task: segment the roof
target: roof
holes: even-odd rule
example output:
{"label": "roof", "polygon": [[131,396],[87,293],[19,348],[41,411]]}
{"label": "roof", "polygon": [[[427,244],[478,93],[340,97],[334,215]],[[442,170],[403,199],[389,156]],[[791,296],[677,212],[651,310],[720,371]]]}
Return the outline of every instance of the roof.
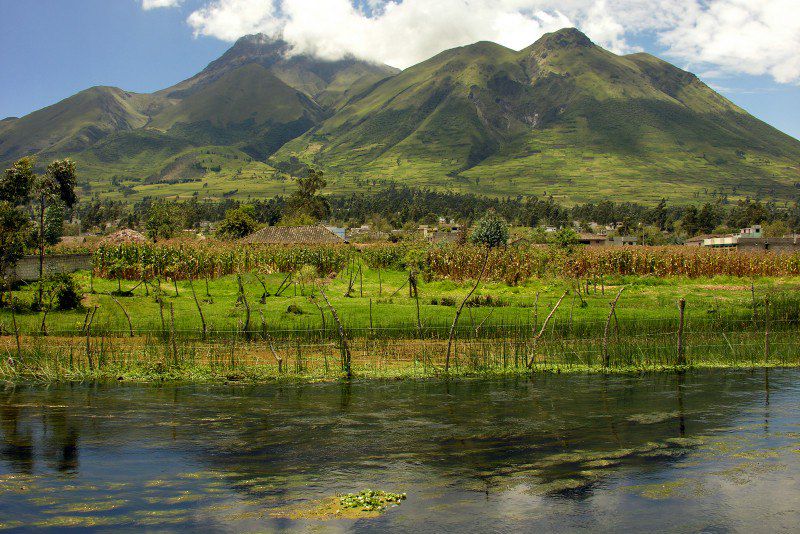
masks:
{"label": "roof", "polygon": [[292,227],[272,226],[265,227],[242,239],[242,243],[261,244],[340,244],[345,242],[342,238],[323,226],[313,225],[307,226],[296,226]]}
{"label": "roof", "polygon": [[604,234],[580,233],[579,233],[577,238],[581,241],[605,241],[608,237]]}
{"label": "roof", "polygon": [[149,240],[141,233],[130,229],[122,229],[103,238],[102,242],[107,243],[144,243]]}
{"label": "roof", "polygon": [[687,243],[695,243],[702,242],[706,239],[717,238],[723,236],[720,234],[703,234],[690,238],[685,241]]}

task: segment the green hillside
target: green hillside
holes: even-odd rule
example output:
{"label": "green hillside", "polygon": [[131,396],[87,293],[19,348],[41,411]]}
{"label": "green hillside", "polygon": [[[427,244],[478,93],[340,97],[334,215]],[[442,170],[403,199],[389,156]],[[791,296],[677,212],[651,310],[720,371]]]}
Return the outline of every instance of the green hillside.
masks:
{"label": "green hillside", "polygon": [[492,43],[481,43],[446,51],[391,78],[349,104],[319,126],[284,146],[272,159],[280,162],[293,156],[327,169],[337,191],[357,188],[363,180],[379,183],[388,181],[499,195],[552,195],[567,203],[605,198],[656,201],[663,196],[683,200],[704,200],[721,193],[733,198],[746,195],[780,199],[795,198],[800,180],[800,142],[757,120],[709,88],[693,75],[645,53],[619,57],[596,46],[577,30],[565,30],[547,35],[519,53]]}
{"label": "green hillside", "polygon": [[144,126],[149,121],[149,115],[160,111],[166,104],[165,100],[157,96],[131,93],[115,87],[93,87],[55,104],[21,118],[6,122],[8,126],[0,127],[0,161],[12,160],[32,153],[45,152],[71,153],[79,151],[115,132],[131,130]]}
{"label": "green hillside", "polygon": [[0,120],[0,166],[26,154],[40,155],[40,161],[68,155],[78,161],[82,193],[136,201],[143,196],[262,197],[285,192],[293,183],[281,170],[299,169],[296,160],[325,169],[331,194],[360,190],[366,185],[396,183],[501,196],[551,195],[564,204],[604,199],[655,202],[664,197],[682,202],[703,202],[724,196],[731,200],[747,196],[786,202],[800,194],[800,142],[761,122],[712,90],[695,76],[646,53],[618,56],[598,47],[577,30],[567,29],[546,35],[520,52],[487,41],[446,51],[403,71],[352,59],[328,61],[294,53],[285,42],[258,35],[244,37],[197,75],[155,94],[136,94],[109,87],[94,87],[25,117]]}
{"label": "green hillside", "polygon": [[129,93],[117,88],[93,88],[22,118],[0,120],[0,164],[7,166],[22,155],[38,155],[41,161],[66,155],[76,160],[80,170],[82,195],[100,193],[107,198],[135,200],[147,195],[164,196],[201,196],[209,198],[259,196],[283,193],[291,182],[264,162],[269,155],[328,116],[355,92],[361,92],[397,70],[352,59],[330,62],[290,53],[287,43],[260,35],[242,37],[229,51],[198,74],[174,86],[150,95]]}

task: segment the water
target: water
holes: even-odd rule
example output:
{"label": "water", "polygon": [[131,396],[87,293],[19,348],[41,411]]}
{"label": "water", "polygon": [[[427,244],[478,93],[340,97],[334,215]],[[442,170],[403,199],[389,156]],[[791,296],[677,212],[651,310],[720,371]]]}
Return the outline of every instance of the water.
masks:
{"label": "water", "polygon": [[[514,380],[331,383],[282,386],[149,386],[129,385],[8,388],[0,391],[0,527],[99,530],[291,531],[516,532],[550,530],[718,532],[797,531],[800,516],[800,370],[758,370],[633,377],[545,376]],[[354,520],[290,519],[291,511],[310,507],[318,499],[368,488],[407,493],[409,499],[379,517]]]}

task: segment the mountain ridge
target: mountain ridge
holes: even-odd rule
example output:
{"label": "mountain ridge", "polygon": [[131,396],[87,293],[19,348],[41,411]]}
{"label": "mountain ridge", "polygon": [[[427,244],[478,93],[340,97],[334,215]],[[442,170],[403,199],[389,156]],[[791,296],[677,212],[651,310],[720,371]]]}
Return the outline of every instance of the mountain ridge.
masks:
{"label": "mountain ridge", "polygon": [[358,191],[364,184],[395,183],[497,195],[550,195],[567,203],[616,197],[656,202],[660,196],[697,200],[751,196],[785,201],[796,196],[800,182],[800,142],[749,115],[691,74],[645,52],[619,56],[599,47],[573,27],[546,34],[518,52],[487,40],[447,50],[402,71],[349,58],[332,62],[294,53],[286,42],[261,35],[245,36],[195,76],[152,94],[138,94],[111,87],[90,88],[40,111],[0,122],[0,161],[6,163],[22,154],[75,157],[89,180],[84,190],[100,191],[112,198],[198,194],[196,183],[202,180],[204,197],[283,194],[290,183],[285,176],[311,164],[327,171],[331,192]]}

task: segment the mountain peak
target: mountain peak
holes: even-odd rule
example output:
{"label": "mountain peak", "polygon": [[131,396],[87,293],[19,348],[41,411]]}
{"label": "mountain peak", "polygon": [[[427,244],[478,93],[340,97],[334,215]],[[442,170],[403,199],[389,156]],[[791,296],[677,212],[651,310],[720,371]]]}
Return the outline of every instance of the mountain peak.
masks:
{"label": "mountain peak", "polygon": [[557,31],[545,34],[538,40],[534,44],[552,50],[562,48],[578,47],[583,48],[595,45],[585,34],[576,28],[564,28]]}
{"label": "mountain peak", "polygon": [[274,38],[262,33],[243,36],[238,39],[231,48],[226,51],[221,57],[210,63],[206,70],[214,70],[225,67],[238,66],[253,61],[257,61],[267,66],[285,58],[290,48],[288,43],[278,38]]}

